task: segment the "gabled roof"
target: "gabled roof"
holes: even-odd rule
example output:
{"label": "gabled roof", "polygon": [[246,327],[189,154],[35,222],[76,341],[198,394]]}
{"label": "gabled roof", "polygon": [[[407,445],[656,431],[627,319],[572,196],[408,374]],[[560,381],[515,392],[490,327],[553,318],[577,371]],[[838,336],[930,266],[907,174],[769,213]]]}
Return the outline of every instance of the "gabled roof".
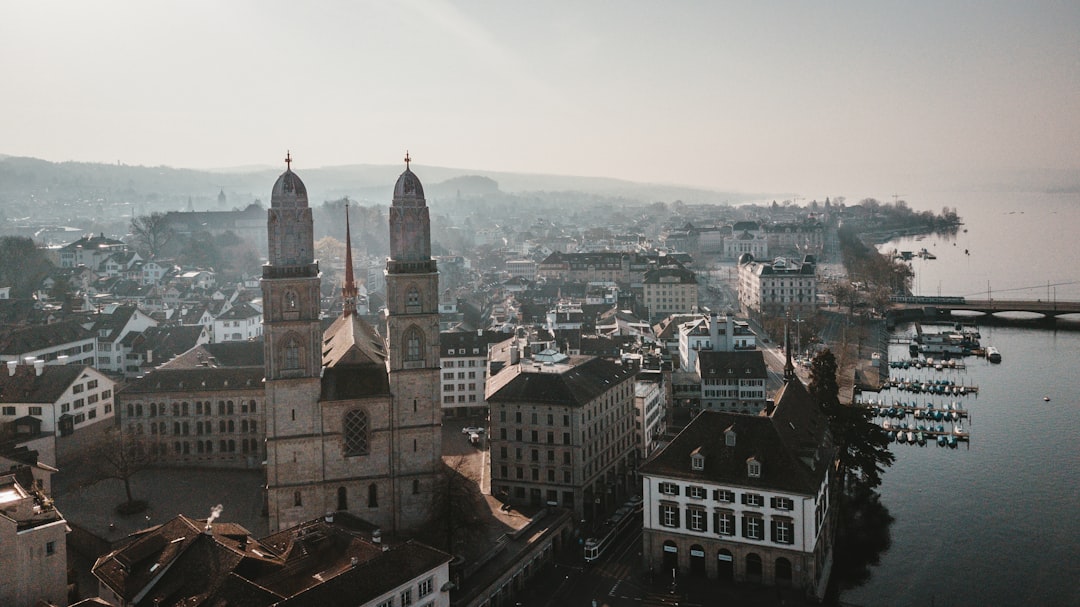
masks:
{"label": "gabled roof", "polygon": [[323,355],[322,400],[344,400],[389,394],[389,378],[386,367],[386,354],[383,339],[372,326],[355,314],[340,316],[323,334]]}
{"label": "gabled roof", "polygon": [[216,321],[227,320],[247,319],[255,317],[261,317],[261,313],[248,303],[239,303],[216,317]]}
{"label": "gabled roof", "polygon": [[[33,403],[50,404],[55,403],[64,393],[84,372],[93,369],[87,366],[67,365],[47,365],[43,367],[41,375],[37,375],[35,368],[30,365],[17,365],[12,376],[6,367],[0,365],[0,403]],[[100,377],[100,373],[94,372],[94,378]]]}

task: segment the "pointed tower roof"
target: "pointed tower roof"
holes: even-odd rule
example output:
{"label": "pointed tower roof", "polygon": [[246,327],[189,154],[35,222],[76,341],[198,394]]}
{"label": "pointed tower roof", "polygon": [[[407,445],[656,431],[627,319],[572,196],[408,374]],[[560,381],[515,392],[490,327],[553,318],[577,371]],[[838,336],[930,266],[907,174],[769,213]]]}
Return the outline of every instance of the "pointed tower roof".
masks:
{"label": "pointed tower roof", "polygon": [[786,361],[784,371],[784,382],[792,382],[796,377],[795,371],[793,365],[791,355],[790,330],[787,320],[785,323],[785,343]]}
{"label": "pointed tower roof", "polygon": [[357,295],[357,288],[354,281],[350,226],[347,200],[345,205],[346,223],[346,232],[345,273],[344,284],[342,289],[343,305],[343,316],[350,316],[356,313]]}

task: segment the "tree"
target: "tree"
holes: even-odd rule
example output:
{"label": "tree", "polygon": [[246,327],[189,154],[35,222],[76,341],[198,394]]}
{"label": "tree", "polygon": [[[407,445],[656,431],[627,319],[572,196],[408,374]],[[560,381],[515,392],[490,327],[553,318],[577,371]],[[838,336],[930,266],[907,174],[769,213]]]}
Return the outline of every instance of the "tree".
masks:
{"label": "tree", "polygon": [[121,481],[124,487],[126,501],[116,507],[117,512],[125,515],[140,512],[146,508],[146,501],[135,498],[132,490],[131,481],[134,475],[149,466],[151,462],[146,441],[139,434],[119,428],[109,428],[99,442],[89,448],[85,462],[93,467],[95,480],[112,479]]}
{"label": "tree", "polygon": [[42,250],[38,248],[30,238],[17,236],[0,237],[0,286],[10,286],[12,298],[29,298],[44,278],[50,274],[54,268]]}
{"label": "tree", "polygon": [[469,460],[465,456],[459,455],[445,460],[440,471],[432,498],[433,502],[433,512],[437,514],[433,519],[435,537],[441,536],[446,550],[453,551],[458,544],[468,544],[470,537],[478,537],[486,525],[483,514],[489,510],[479,488],[479,481],[469,469]]}
{"label": "tree", "polygon": [[174,234],[164,213],[155,212],[150,215],[135,217],[131,220],[130,230],[135,240],[137,248],[150,259],[155,258],[162,254],[164,248],[170,241]]}
{"label": "tree", "polygon": [[846,488],[858,485],[871,489],[880,485],[882,472],[895,461],[895,457],[889,449],[886,435],[872,420],[872,413],[869,409],[847,405],[840,403],[836,358],[827,348],[814,357],[811,364],[811,379],[808,391],[820,405],[828,420],[831,433],[839,452],[839,462],[840,474]]}

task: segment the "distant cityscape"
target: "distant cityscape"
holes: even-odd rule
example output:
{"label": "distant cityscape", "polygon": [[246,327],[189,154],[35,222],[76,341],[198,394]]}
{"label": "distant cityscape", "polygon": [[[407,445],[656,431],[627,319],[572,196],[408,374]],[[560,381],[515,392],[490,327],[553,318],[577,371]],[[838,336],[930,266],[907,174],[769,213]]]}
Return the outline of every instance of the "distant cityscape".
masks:
{"label": "distant cityscape", "polygon": [[[408,156],[385,204],[338,198],[315,207],[290,156],[266,199],[232,204],[226,186],[175,211],[131,191],[87,202],[96,212],[90,226],[71,227],[72,200],[56,201],[41,190],[20,204],[52,210],[52,217],[7,215],[1,238],[6,256],[0,284],[0,385],[2,448],[0,560],[11,573],[0,582],[0,603],[7,605],[230,605],[497,606],[587,600],[567,574],[562,585],[548,583],[561,568],[576,574],[614,558],[618,543],[633,542],[639,555],[622,575],[657,591],[626,600],[664,602],[686,577],[724,588],[776,588],[778,597],[818,602],[829,587],[838,527],[838,445],[810,383],[810,358],[829,347],[839,353],[841,396],[850,404],[853,378],[869,368],[870,352],[852,346],[830,318],[878,317],[889,296],[910,295],[904,277],[847,276],[838,230],[955,229],[956,214],[914,214],[901,204],[831,200],[745,205],[643,202],[586,194],[506,194],[491,180],[451,180],[430,200]],[[193,493],[167,484],[165,470],[193,479],[209,470],[253,485],[254,513],[234,516],[233,506],[186,513],[151,495]],[[96,486],[105,500],[74,499]],[[884,296],[866,285],[894,281]]]}

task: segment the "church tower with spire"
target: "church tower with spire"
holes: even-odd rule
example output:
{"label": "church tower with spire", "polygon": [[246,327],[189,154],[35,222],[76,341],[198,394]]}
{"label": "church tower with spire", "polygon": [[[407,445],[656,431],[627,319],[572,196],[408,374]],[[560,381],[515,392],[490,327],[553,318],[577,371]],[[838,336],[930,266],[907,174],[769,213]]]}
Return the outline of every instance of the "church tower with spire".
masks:
{"label": "church tower with spire", "polygon": [[421,500],[415,499],[417,494],[429,495],[435,486],[441,461],[440,351],[438,305],[438,272],[431,256],[429,211],[421,182],[410,168],[410,157],[406,154],[406,168],[397,180],[389,213],[390,253],[385,272],[387,301],[387,353],[391,392],[393,396],[393,453],[397,484],[397,504],[404,522],[421,520],[426,514],[419,510]]}

